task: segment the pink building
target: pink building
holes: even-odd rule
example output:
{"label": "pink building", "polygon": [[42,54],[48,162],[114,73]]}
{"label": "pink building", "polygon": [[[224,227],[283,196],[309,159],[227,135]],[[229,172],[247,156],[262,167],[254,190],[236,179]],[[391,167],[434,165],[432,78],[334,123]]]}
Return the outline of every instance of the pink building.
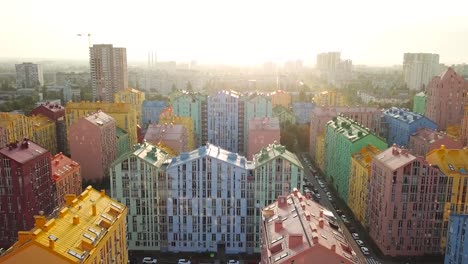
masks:
{"label": "pink building", "polygon": [[438,76],[433,77],[429,83],[427,89],[426,108],[425,115],[430,119],[437,123],[439,130],[445,130],[450,125],[460,125],[463,117],[464,109],[467,100],[466,95],[468,90],[464,78],[456,73],[450,66],[445,72]]}
{"label": "pink building", "polygon": [[459,149],[463,148],[462,141],[448,137],[445,133],[434,131],[430,129],[426,128],[419,129],[415,134],[410,136],[409,147],[409,151],[416,156],[421,156],[425,157],[427,153],[434,149],[438,149],[441,145],[445,145],[449,149]]}
{"label": "pink building", "polygon": [[319,204],[312,201],[307,197],[303,195],[295,189],[290,195],[278,197],[277,201],[268,206],[263,209],[261,260],[261,264],[288,264],[292,263],[297,264],[322,263],[357,263],[352,250],[331,212],[327,211]]}
{"label": "pink building", "polygon": [[81,168],[79,164],[61,153],[57,153],[52,159],[51,166],[52,174],[52,178],[55,183],[57,191],[57,198],[59,207],[63,206],[65,202],[65,195],[70,194],[74,194],[78,196],[82,193],[82,187]]}
{"label": "pink building", "polygon": [[31,111],[31,115],[37,115],[41,114],[47,117],[55,122],[61,118],[64,117],[65,113],[65,109],[62,105],[54,103],[51,103],[47,102],[46,104],[42,104],[38,106]]}
{"label": "pink building", "polygon": [[163,124],[150,124],[146,132],[144,139],[148,142],[154,145],[161,145],[164,147],[169,148],[169,152],[173,152],[171,154],[177,155],[183,152],[188,151],[187,146],[187,133],[186,129],[183,125],[179,124],[171,124],[167,125]]}
{"label": "pink building", "polygon": [[81,118],[70,126],[69,138],[71,158],[81,165],[81,171],[83,180],[99,181],[108,176],[109,168],[110,164],[115,160],[117,151],[116,121],[111,117],[103,112],[98,112],[87,117]]}
{"label": "pink building", "polygon": [[445,194],[447,179],[437,168],[432,166],[422,157],[415,157],[406,150],[400,149],[395,145],[375,156],[372,162],[369,197],[367,211],[369,227],[369,234],[384,255],[389,256],[416,256],[441,254],[443,250],[440,245],[442,235]]}
{"label": "pink building", "polygon": [[261,149],[276,141],[276,142],[280,142],[280,127],[278,118],[274,117],[275,118],[253,118],[249,120],[248,134],[247,155],[248,160],[252,160],[254,154],[259,153]]}
{"label": "pink building", "polygon": [[312,111],[311,115],[310,130],[310,153],[312,160],[316,161],[315,158],[317,143],[317,136],[324,132],[326,127],[326,123],[336,116],[341,114],[345,117],[350,118],[364,126],[368,128],[373,132],[380,136],[381,132],[381,112],[379,109],[372,107],[315,107]]}

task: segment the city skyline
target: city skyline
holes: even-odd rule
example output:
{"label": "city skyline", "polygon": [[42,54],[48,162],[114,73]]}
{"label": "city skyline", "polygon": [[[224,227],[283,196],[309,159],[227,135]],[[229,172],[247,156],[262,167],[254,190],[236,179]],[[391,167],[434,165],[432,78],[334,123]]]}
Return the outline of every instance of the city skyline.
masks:
{"label": "city skyline", "polygon": [[366,0],[349,2],[341,1],[331,1],[324,3],[308,3],[304,1],[295,1],[291,3],[256,1],[252,3],[247,1],[226,2],[208,1],[175,1],[165,2],[140,0],[128,5],[117,2],[101,1],[97,2],[81,1],[74,4],[51,0],[39,2],[25,0],[4,3],[5,14],[0,18],[0,23],[11,26],[1,28],[0,33],[6,41],[0,43],[0,58],[39,58],[87,60],[89,56],[88,39],[76,35],[91,33],[91,44],[110,44],[127,49],[129,61],[147,61],[148,53],[152,51],[157,54],[158,61],[172,60],[182,62],[196,60],[201,64],[230,64],[245,65],[260,64],[270,61],[280,63],[290,60],[303,60],[306,65],[315,65],[316,54],[329,51],[340,51],[343,57],[351,59],[355,65],[362,64],[377,66],[401,64],[404,52],[424,52],[440,54],[440,62],[450,65],[468,61],[468,51],[461,48],[468,45],[468,25],[462,22],[468,17],[464,12],[468,4],[462,1],[454,0],[442,5],[436,1],[416,2],[393,1],[389,6]]}

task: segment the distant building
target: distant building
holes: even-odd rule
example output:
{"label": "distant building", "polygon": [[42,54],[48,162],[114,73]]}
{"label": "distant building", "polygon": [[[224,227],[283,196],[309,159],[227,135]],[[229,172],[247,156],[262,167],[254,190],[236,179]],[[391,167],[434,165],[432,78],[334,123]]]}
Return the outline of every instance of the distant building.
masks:
{"label": "distant building", "polygon": [[44,81],[42,67],[38,64],[29,63],[15,64],[16,72],[16,89],[29,88],[39,88],[44,85]]}
{"label": "distant building", "polygon": [[100,181],[109,176],[109,166],[116,159],[117,149],[116,122],[112,117],[103,112],[96,112],[96,113],[80,119],[71,125],[69,134],[70,142],[70,148],[71,158],[81,165],[82,175],[82,179],[89,181]]}
{"label": "distant building", "polygon": [[[202,145],[206,143],[208,134],[208,128],[207,101],[207,97],[197,92],[190,92],[183,90],[179,90],[170,94],[170,101],[173,111],[174,115],[184,117],[191,117],[193,122],[194,132],[196,139],[196,146]],[[203,135],[207,138],[203,141]]]}
{"label": "distant building", "polygon": [[437,125],[435,122],[424,116],[410,111],[409,110],[395,107],[392,107],[383,111],[384,120],[388,126],[388,133],[386,136],[387,141],[389,145],[396,144],[399,146],[408,146],[410,137],[413,133],[417,132],[421,128],[428,128],[432,130],[437,130]]}
{"label": "distant building", "polygon": [[427,87],[427,97],[425,113],[427,117],[437,123],[439,130],[445,130],[450,125],[459,125],[463,118],[464,107],[467,101],[466,95],[468,91],[468,85],[464,78],[456,73],[452,68],[449,68],[441,74],[432,78]]}
{"label": "distant building", "polygon": [[326,177],[336,190],[342,200],[348,203],[349,185],[349,180],[351,168],[351,156],[356,153],[366,146],[371,145],[380,150],[384,150],[387,146],[387,143],[382,139],[363,127],[358,123],[350,119],[340,116],[339,116],[328,122],[326,126],[325,138],[324,165]]}
{"label": "distant building", "polygon": [[342,87],[347,82],[351,80],[352,64],[352,60],[341,60],[341,52],[327,52],[318,54],[317,55],[317,62],[316,66],[317,68],[327,80],[329,83],[338,87]]}
{"label": "distant building", "polygon": [[131,88],[126,88],[128,89],[121,90],[115,93],[114,96],[114,102],[117,103],[124,103],[131,104],[135,110],[137,119],[137,124],[141,126],[143,124],[142,121],[142,107],[143,103],[145,100],[145,93],[141,91]]}
{"label": "distant building", "polygon": [[127,65],[126,48],[114,48],[112,44],[95,44],[90,48],[90,61],[91,83],[93,91],[93,100],[96,101],[112,102],[114,98],[114,93],[128,88],[128,80]]}
{"label": "distant building", "polygon": [[58,206],[61,207],[65,204],[65,198],[67,194],[79,195],[82,191],[81,166],[76,162],[61,153],[52,156],[51,167],[52,178],[55,183],[57,195]]}
{"label": "distant building", "polygon": [[55,183],[52,179],[51,166],[51,156],[50,152],[31,141],[25,139],[17,143],[12,143],[7,146],[0,149],[0,172],[3,182],[2,192],[0,192],[0,203],[2,210],[0,210],[0,217],[1,221],[0,228],[0,248],[9,248],[18,238],[18,231],[32,228],[34,225],[34,220],[33,216],[41,212],[46,216],[52,213],[57,205],[57,195]]}
{"label": "distant building", "polygon": [[468,239],[465,239],[465,235],[468,231],[468,214],[450,214],[448,226],[447,240],[447,244],[445,252],[445,259],[444,264],[461,263],[468,263]]}
{"label": "distant building", "polygon": [[287,110],[290,106],[292,101],[291,96],[288,92],[282,90],[278,90],[271,93],[270,94],[272,107],[274,108],[279,105],[285,107]]}
{"label": "distant building", "polygon": [[343,94],[335,91],[324,91],[315,95],[313,99],[315,105],[323,107],[326,106],[334,107],[345,106],[345,98]]}
{"label": "distant building", "polygon": [[55,75],[55,85],[61,86],[65,84],[68,80],[72,85],[76,85],[80,87],[81,87],[89,85],[91,80],[90,77],[90,73],[88,72],[77,72],[79,73],[71,72],[57,72]]}
{"label": "distant building", "polygon": [[313,110],[315,106],[315,104],[311,102],[294,102],[296,103],[292,103],[292,110],[296,118],[296,123],[300,125],[309,124],[311,120],[311,113]]}
{"label": "distant building", "polygon": [[92,264],[97,263],[128,263],[128,257],[126,235],[126,220],[127,208],[123,205],[105,195],[104,191],[99,192],[90,186],[78,196],[69,194],[65,206],[58,212],[58,216],[49,218],[45,215],[37,215],[29,217],[34,221],[30,231],[18,231],[18,241],[0,257],[0,263],[4,264],[23,263],[55,263],[59,264],[74,263]]}
{"label": "distant building", "polygon": [[280,129],[279,122],[278,118],[252,118],[249,122],[248,128],[249,128],[247,135],[248,135],[247,150],[247,157],[250,161],[252,159],[254,154],[258,153],[261,149],[275,142],[280,142]]}
{"label": "distant building", "polygon": [[413,90],[418,91],[425,90],[433,76],[439,74],[438,70],[439,68],[439,54],[423,53],[404,53],[403,66],[404,80],[409,90]]}
{"label": "distant building", "polygon": [[163,110],[167,107],[167,103],[163,101],[149,101],[145,100],[143,103],[142,108],[142,127],[145,128],[150,124],[153,123],[159,123],[159,116]]}
{"label": "distant building", "polygon": [[444,206],[446,198],[444,191],[448,183],[447,177],[440,172],[437,166],[431,166],[432,162],[426,160],[422,157],[415,157],[406,150],[394,145],[373,158],[370,182],[370,189],[367,209],[369,234],[383,255],[395,257],[400,256],[410,256],[439,255],[444,253],[441,244],[441,239],[443,235],[444,217],[445,211]]}
{"label": "distant building", "polygon": [[426,96],[425,92],[418,92],[413,98],[413,112],[418,113],[422,115],[425,115],[426,107]]}
{"label": "distant building", "polygon": [[463,147],[462,143],[460,140],[450,137],[445,133],[436,131],[426,128],[421,128],[410,136],[409,144],[408,148],[414,156],[421,156],[425,157],[427,153],[435,149],[438,149],[442,144],[448,149],[462,149]]}
{"label": "distant building", "polygon": [[261,224],[262,230],[262,241],[261,264],[288,264],[293,263],[297,264],[316,263],[357,263],[358,259],[356,258],[352,248],[348,243],[344,234],[330,211],[326,211],[320,204],[311,201],[309,197],[303,195],[296,189],[291,193],[278,196],[277,200],[262,210],[263,219]]}
{"label": "distant building", "polygon": [[145,140],[153,145],[161,147],[174,156],[184,152],[189,151],[187,140],[187,132],[184,126],[179,124],[150,124],[146,132],[144,139]]}

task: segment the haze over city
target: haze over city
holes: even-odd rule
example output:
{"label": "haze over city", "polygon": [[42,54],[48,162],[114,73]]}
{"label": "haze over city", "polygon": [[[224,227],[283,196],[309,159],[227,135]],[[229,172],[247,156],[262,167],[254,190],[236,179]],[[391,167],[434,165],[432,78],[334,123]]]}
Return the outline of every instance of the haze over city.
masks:
{"label": "haze over city", "polygon": [[95,1],[87,0],[74,2],[48,0],[42,1],[25,0],[3,2],[0,33],[4,41],[0,42],[0,58],[11,58],[20,59],[39,58],[88,60],[87,37],[77,37],[78,33],[91,33],[91,43],[109,43],[127,48],[128,61],[146,61],[149,50],[157,53],[158,60],[190,61],[196,59],[199,63],[246,64],[261,64],[266,61],[281,62],[300,59],[307,65],[314,65],[316,53],[333,50],[342,51],[343,57],[352,59],[354,64],[385,65],[401,64],[403,52],[425,52],[441,54],[440,62],[449,65],[468,61],[468,25],[465,20],[468,2],[464,1],[343,1],[182,1]]}

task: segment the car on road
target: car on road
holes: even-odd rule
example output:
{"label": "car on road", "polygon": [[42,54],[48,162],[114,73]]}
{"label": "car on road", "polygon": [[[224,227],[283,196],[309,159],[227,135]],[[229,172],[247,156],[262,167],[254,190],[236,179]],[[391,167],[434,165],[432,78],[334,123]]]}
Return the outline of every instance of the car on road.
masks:
{"label": "car on road", "polygon": [[368,255],[370,255],[369,249],[366,247],[361,247],[361,250],[363,254],[367,256]]}
{"label": "car on road", "polygon": [[323,191],[326,193],[330,193],[326,186],[324,188],[323,186]]}
{"label": "car on road", "polygon": [[157,262],[157,260],[150,257],[144,257],[142,261],[142,264],[156,264]]}
{"label": "car on road", "polygon": [[356,239],[356,243],[360,246],[364,246],[364,242],[363,241],[358,239],[357,241]]}
{"label": "car on road", "polygon": [[314,185],[310,183],[306,183],[308,184],[305,184],[302,186],[310,188],[314,188]]}
{"label": "car on road", "polygon": [[313,193],[315,194],[313,195],[319,199],[321,198],[321,195],[318,193]]}
{"label": "car on road", "polygon": [[239,264],[239,261],[234,260],[230,260],[226,263],[229,264]]}
{"label": "car on road", "polygon": [[353,239],[358,240],[359,238],[359,234],[355,233],[350,234],[352,235]]}
{"label": "car on road", "polygon": [[314,175],[315,179],[319,180],[317,179],[319,179],[319,175],[317,174]]}
{"label": "car on road", "polygon": [[191,261],[189,260],[183,259],[179,259],[178,262],[178,264],[191,264]]}
{"label": "car on road", "polygon": [[318,193],[318,189],[315,187],[313,187],[312,190],[316,193]]}

